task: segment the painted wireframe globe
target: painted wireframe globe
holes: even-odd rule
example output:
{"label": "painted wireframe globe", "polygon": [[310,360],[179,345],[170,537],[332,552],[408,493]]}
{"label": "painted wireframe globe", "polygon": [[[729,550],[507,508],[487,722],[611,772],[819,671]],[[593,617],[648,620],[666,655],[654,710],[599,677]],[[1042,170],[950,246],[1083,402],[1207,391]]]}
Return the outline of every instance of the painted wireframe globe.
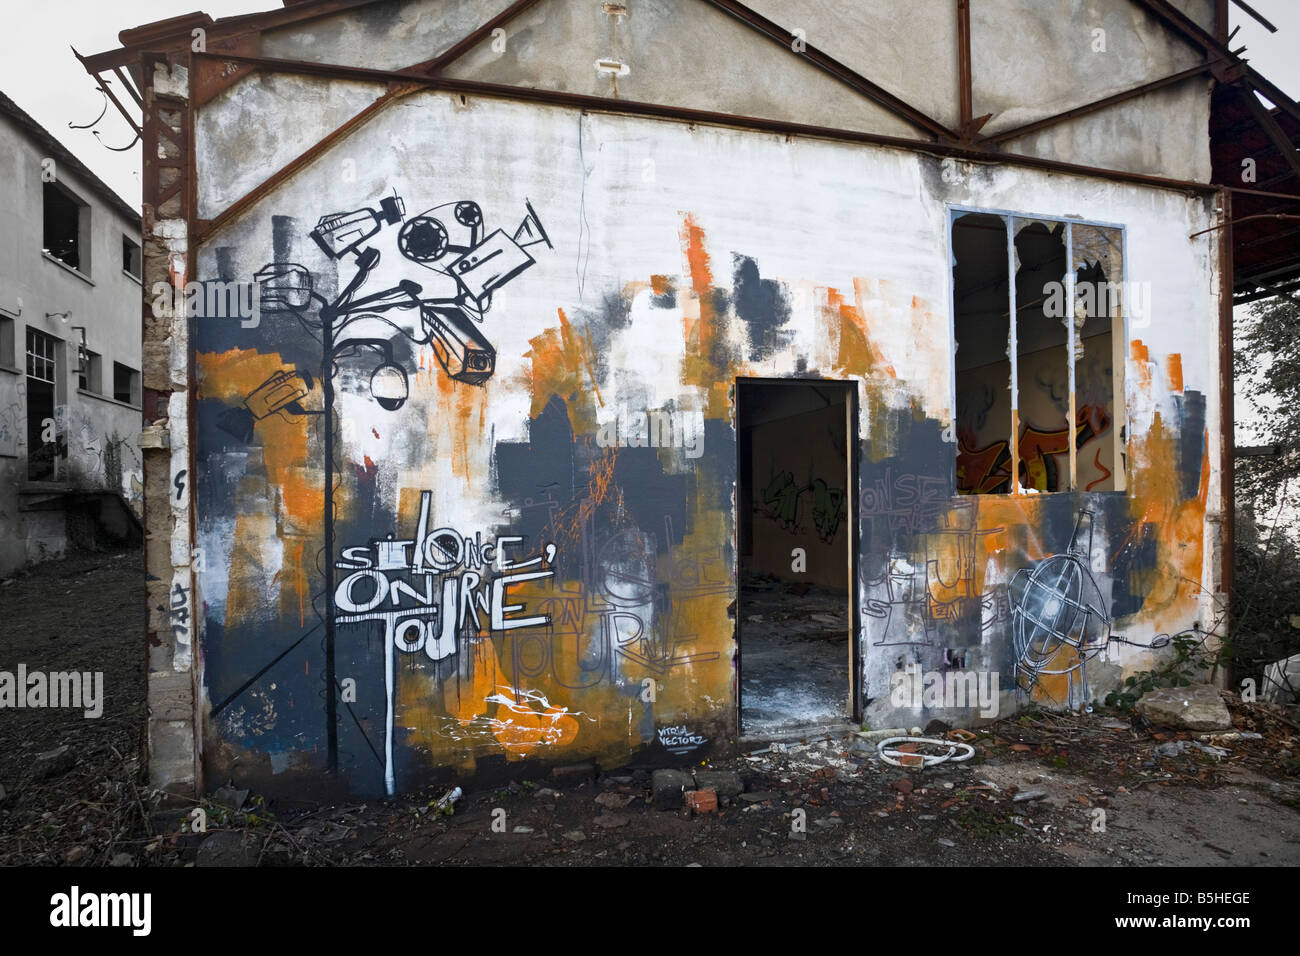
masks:
{"label": "painted wireframe globe", "polygon": [[1018,669],[1028,678],[1027,684],[1032,685],[1039,676],[1070,674],[1106,648],[1110,639],[1110,623],[1100,589],[1080,557],[1071,552],[1044,559],[1030,569],[1023,569],[1014,576],[1008,590],[1012,612],[1012,629]]}

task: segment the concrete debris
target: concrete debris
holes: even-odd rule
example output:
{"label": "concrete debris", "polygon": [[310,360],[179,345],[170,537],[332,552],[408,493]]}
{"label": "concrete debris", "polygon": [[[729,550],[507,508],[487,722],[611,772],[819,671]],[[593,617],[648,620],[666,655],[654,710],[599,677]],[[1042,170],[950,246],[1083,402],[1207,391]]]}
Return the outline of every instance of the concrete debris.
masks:
{"label": "concrete debris", "polygon": [[33,779],[38,781],[48,779],[63,774],[72,768],[76,762],[76,757],[69,745],[63,745],[52,750],[38,754],[34,761],[33,774]]}
{"label": "concrete debris", "polygon": [[615,792],[603,792],[595,797],[594,802],[598,805],[610,809],[620,809],[625,807],[635,799],[635,795],[629,794],[623,794]]}
{"label": "concrete debris", "polygon": [[1195,731],[1211,731],[1232,729],[1231,717],[1218,689],[1208,684],[1195,684],[1182,687],[1162,688],[1151,691],[1142,696],[1135,705],[1135,712],[1157,724]]}
{"label": "concrete debris", "polygon": [[1013,802],[1019,803],[1040,800],[1048,796],[1047,791],[1034,789],[1017,793],[1013,797]]}
{"label": "concrete debris", "polygon": [[1212,746],[1189,740],[1163,742],[1155,748],[1155,753],[1160,756],[1178,756],[1184,754],[1190,750],[1196,750],[1218,758],[1230,756],[1230,751],[1223,748]]}
{"label": "concrete debris", "polygon": [[684,805],[684,792],[695,789],[695,782],[690,774],[681,770],[667,769],[655,770],[652,776],[652,798],[655,809],[660,810],[678,809]]}
{"label": "concrete debris", "polygon": [[694,774],[695,782],[698,789],[703,790],[709,789],[715,791],[719,797],[735,797],[741,795],[744,790],[744,784],[738,773],[722,771],[696,770]]}

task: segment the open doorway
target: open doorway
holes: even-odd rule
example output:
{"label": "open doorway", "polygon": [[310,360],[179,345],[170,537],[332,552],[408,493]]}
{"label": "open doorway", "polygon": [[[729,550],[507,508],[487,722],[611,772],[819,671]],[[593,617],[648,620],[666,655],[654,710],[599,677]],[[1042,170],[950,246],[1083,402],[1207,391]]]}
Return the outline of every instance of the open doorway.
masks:
{"label": "open doorway", "polygon": [[738,605],[740,730],[744,736],[758,736],[859,717],[855,555],[857,547],[855,446],[857,399],[853,383],[818,380],[775,380],[741,379],[737,381],[739,598]]}

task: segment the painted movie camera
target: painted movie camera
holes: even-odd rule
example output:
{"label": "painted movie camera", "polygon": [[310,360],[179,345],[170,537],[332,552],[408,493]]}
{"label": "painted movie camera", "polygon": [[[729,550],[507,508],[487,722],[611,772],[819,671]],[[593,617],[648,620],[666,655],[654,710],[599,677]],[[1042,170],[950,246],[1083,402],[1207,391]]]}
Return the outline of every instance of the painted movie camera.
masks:
{"label": "painted movie camera", "polygon": [[[311,272],[297,264],[270,264],[257,273],[263,304],[299,312],[316,300],[320,305],[322,330],[337,352],[352,346],[376,348],[387,356],[382,369],[392,369],[391,348],[379,348],[396,330],[416,344],[430,344],[445,372],[455,380],[474,385],[484,384],[495,371],[496,350],[479,328],[491,307],[493,293],[536,262],[529,249],[540,244],[553,247],[538,215],[527,200],[523,220],[513,232],[487,229],[482,208],[475,202],[466,200],[444,203],[407,219],[404,201],[397,195],[382,198],[377,209],[369,207],[324,215],[309,235],[325,255],[338,262],[352,261],[356,271],[336,299],[329,303],[313,291]],[[384,374],[385,407],[399,407],[406,396],[406,386],[387,370]]]}

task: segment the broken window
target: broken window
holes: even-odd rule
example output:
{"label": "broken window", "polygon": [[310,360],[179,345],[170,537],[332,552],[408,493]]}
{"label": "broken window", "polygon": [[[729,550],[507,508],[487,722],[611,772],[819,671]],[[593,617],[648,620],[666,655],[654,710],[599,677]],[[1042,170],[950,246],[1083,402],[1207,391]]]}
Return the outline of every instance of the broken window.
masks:
{"label": "broken window", "polygon": [[136,406],[140,403],[139,386],[139,372],[127,366],[114,362],[113,367],[113,374],[114,400]]}
{"label": "broken window", "polygon": [[85,274],[89,275],[89,207],[57,183],[44,183],[44,206],[43,251],[52,257]]}
{"label": "broken window", "polygon": [[79,387],[82,391],[86,391],[98,394],[102,391],[102,358],[98,353],[82,348],[79,357]]}
{"label": "broken window", "polygon": [[1123,359],[1124,351],[1122,231],[1118,228],[1053,219],[957,211],[952,221],[956,398],[957,486],[960,493],[979,494],[1123,490]]}
{"label": "broken window", "polygon": [[123,235],[122,240],[122,270],[136,279],[141,279],[141,249],[140,245],[127,236]]}
{"label": "broken window", "polygon": [[15,320],[7,316],[0,315],[0,367],[14,369],[16,365],[15,350]]}

